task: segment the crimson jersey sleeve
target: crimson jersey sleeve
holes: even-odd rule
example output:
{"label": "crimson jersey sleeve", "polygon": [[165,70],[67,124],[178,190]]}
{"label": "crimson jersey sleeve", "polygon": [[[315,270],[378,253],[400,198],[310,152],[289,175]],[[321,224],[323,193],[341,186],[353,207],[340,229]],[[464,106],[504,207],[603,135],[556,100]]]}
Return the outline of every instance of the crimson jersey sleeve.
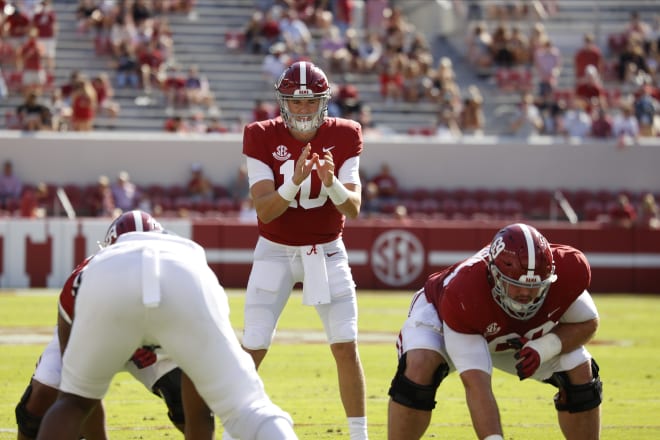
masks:
{"label": "crimson jersey sleeve", "polygon": [[75,299],[81,275],[84,269],[85,269],[92,258],[92,255],[83,261],[74,269],[65,282],[59,296],[59,314],[69,323],[71,323],[74,317],[74,311]]}
{"label": "crimson jersey sleeve", "polygon": [[[321,244],[331,241],[339,237],[343,229],[345,218],[336,208],[322,188],[322,183],[316,172],[312,171],[310,175],[302,184],[296,197],[283,214],[269,223],[258,222],[260,235],[274,242],[289,245]],[[258,160],[272,168],[275,188],[281,186],[286,179],[291,179],[296,162],[306,144],[293,138],[280,117],[270,120],[253,122],[245,127],[243,138],[243,155]],[[360,155],[363,148],[363,139],[360,124],[354,121],[340,118],[327,118],[311,141],[312,153],[317,153],[322,159],[327,151],[332,152],[336,176],[346,160]]]}
{"label": "crimson jersey sleeve", "polygon": [[491,282],[490,284],[486,248],[474,256],[441,272],[431,275],[424,286],[427,299],[435,305],[439,318],[455,331],[467,334],[481,334],[489,343],[495,339],[509,335],[517,335],[535,339],[546,333],[558,323],[560,318],[577,298],[589,287],[591,276],[590,268],[585,256],[578,250],[569,246],[553,244],[552,249],[557,279],[551,286],[543,304],[539,310],[532,318],[525,320],[516,319],[506,314],[493,298]]}

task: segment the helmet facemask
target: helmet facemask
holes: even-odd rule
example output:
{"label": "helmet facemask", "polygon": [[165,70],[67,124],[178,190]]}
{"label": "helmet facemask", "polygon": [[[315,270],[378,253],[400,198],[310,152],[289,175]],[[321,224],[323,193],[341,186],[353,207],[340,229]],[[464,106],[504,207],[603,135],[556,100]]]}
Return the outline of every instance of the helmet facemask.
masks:
{"label": "helmet facemask", "polygon": [[[280,113],[284,122],[290,129],[304,133],[316,130],[324,123],[328,110],[328,104],[331,93],[330,87],[324,72],[310,62],[296,62],[284,71],[275,85],[277,99],[280,107]],[[318,106],[314,112],[306,114],[293,113],[290,108],[291,101],[300,101],[302,100],[318,100]]]}
{"label": "helmet facemask", "polygon": [[[509,316],[521,320],[527,320],[533,317],[542,306],[551,284],[557,280],[551,247],[546,240],[534,227],[521,223],[510,225],[498,231],[490,245],[488,266],[490,278],[492,282],[492,294],[495,301]],[[520,289],[524,289],[524,293],[532,299],[527,302],[517,301],[514,297],[521,299]],[[515,288],[516,292],[511,291],[511,285]]]}
{"label": "helmet facemask", "polygon": [[[315,96],[304,98],[300,98],[295,96],[283,95],[278,92],[278,100],[282,117],[287,126],[294,130],[301,132],[309,132],[318,129],[322,124],[327,116],[327,110],[329,98],[329,93],[324,94],[327,96]],[[301,99],[317,99],[319,102],[318,108],[315,112],[307,114],[301,114],[293,113],[289,108],[289,102],[295,100]]]}
{"label": "helmet facemask", "polygon": [[[542,306],[551,285],[557,278],[554,272],[554,265],[551,276],[543,280],[537,275],[528,276],[523,274],[518,281],[505,275],[501,272],[495,264],[491,262],[489,266],[494,285],[491,291],[494,299],[503,310],[510,316],[516,319],[523,320],[527,320],[533,317]],[[536,295],[532,301],[528,303],[519,302],[513,299],[509,294],[509,286],[513,285],[517,287],[533,290],[536,290]]]}

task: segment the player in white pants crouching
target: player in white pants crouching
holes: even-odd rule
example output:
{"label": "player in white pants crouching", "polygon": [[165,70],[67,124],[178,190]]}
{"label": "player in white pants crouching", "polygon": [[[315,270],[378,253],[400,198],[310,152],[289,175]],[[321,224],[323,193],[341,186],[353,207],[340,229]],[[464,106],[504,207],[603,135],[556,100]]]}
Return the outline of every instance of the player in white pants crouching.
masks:
{"label": "player in white pants crouching", "polygon": [[[251,357],[243,351],[230,323],[227,297],[215,274],[208,265],[203,248],[193,241],[165,233],[160,226],[149,214],[139,211],[123,213],[110,227],[102,250],[97,253],[79,274],[74,284],[76,288],[74,316],[60,310],[58,321],[60,343],[63,349],[61,391],[59,398],[44,416],[37,440],[78,440],[82,423],[107,392],[113,377],[131,356],[137,346],[160,346],[182,370],[182,391],[184,411],[188,415],[207,405],[221,420],[226,430],[241,440],[297,440],[290,416],[269,400]],[[199,438],[195,430],[205,428],[186,423],[186,439]],[[123,222],[141,224],[130,232],[117,234]]]}

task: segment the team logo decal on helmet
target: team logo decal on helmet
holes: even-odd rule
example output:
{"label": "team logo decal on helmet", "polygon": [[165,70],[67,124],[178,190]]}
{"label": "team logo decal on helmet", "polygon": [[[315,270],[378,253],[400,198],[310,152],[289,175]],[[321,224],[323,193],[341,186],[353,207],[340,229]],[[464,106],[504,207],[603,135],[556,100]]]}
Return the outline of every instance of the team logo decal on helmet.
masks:
{"label": "team logo decal on helmet", "polygon": [[163,230],[162,226],[149,214],[143,211],[137,210],[133,210],[122,214],[113,221],[107,231],[104,240],[100,245],[102,247],[106,247],[115,243],[118,237],[127,232],[138,232],[161,231]]}
{"label": "team logo decal on helmet", "polygon": [[[303,61],[294,63],[284,71],[275,85],[276,93],[282,118],[289,128],[302,132],[314,131],[323,124],[327,115],[327,109],[331,91],[326,75],[320,68],[309,62]],[[307,114],[293,114],[289,108],[289,100],[316,99],[320,102],[314,112]]]}
{"label": "team logo decal on helmet", "polygon": [[[489,251],[489,270],[493,284],[492,293],[495,300],[508,315],[516,319],[527,320],[534,316],[543,303],[551,284],[557,279],[551,248],[546,239],[534,228],[525,224],[518,223],[506,227],[497,232],[491,243]],[[529,303],[518,302],[509,296],[509,286],[529,289],[536,295]]]}

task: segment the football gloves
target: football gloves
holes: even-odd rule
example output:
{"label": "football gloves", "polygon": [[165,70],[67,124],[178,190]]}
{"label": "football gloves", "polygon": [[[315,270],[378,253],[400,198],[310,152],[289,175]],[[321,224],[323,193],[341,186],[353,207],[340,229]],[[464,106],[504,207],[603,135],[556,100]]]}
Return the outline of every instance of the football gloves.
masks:
{"label": "football gloves", "polygon": [[518,377],[522,380],[531,377],[537,370],[542,363],[560,354],[562,349],[562,343],[560,338],[554,333],[549,333],[539,338],[532,340],[522,337],[507,340],[508,345],[515,350],[514,358],[518,360],[516,364],[516,369]]}
{"label": "football gloves", "polygon": [[144,346],[137,349],[134,353],[130,359],[139,369],[145,368],[155,363],[157,359],[157,355],[154,350],[160,346]]}

